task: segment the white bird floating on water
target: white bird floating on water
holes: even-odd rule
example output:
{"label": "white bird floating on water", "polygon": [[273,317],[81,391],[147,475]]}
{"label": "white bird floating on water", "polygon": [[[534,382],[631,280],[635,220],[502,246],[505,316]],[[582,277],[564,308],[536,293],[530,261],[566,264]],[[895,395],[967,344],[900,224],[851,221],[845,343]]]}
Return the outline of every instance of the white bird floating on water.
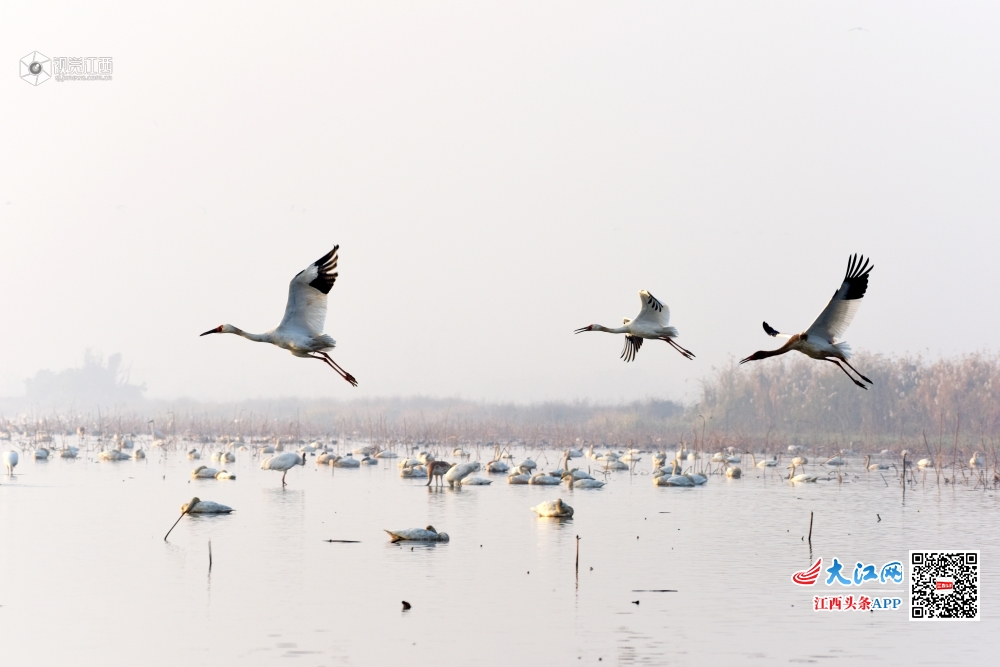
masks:
{"label": "white bird floating on water", "polygon": [[194,479],[210,479],[215,478],[218,473],[217,469],[208,467],[203,465],[198,467],[191,472],[191,477]]}
{"label": "white bird floating on water", "polygon": [[653,477],[654,485],[657,486],[688,487],[693,487],[696,485],[694,479],[687,475],[662,475]]}
{"label": "white bird floating on water", "polygon": [[572,517],[574,512],[573,508],[567,504],[563,503],[562,499],[557,499],[553,501],[545,501],[536,506],[531,508],[539,517],[558,518],[565,518]]}
{"label": "white bird floating on water", "polygon": [[114,461],[125,460],[129,458],[129,456],[120,450],[115,449],[101,451],[99,454],[99,459],[103,461]]}
{"label": "white bird floating on water", "polygon": [[39,448],[34,451],[34,458],[37,460],[47,460],[49,457],[49,450],[43,448]]}
{"label": "white bird floating on water", "polygon": [[532,485],[559,485],[562,481],[561,477],[546,473],[539,473],[530,477],[528,483]]}
{"label": "white bird floating on water", "polygon": [[348,453],[343,457],[339,458],[335,461],[329,464],[339,468],[358,468],[361,466],[361,462],[353,458],[352,454]]}
{"label": "white bird floating on water", "polygon": [[135,448],[132,453],[132,458],[136,460],[145,459],[146,455],[144,451],[140,448]]}
{"label": "white bird floating on water", "polygon": [[215,476],[216,479],[221,480],[236,480],[236,475],[225,470],[223,470],[218,472]]}
{"label": "white bird floating on water", "polygon": [[865,459],[865,466],[867,470],[872,471],[876,471],[887,470],[890,468],[889,464],[883,462],[875,463],[870,463],[871,455],[867,455]]}
{"label": "white bird floating on water", "polygon": [[324,452],[320,454],[315,457],[315,463],[318,465],[332,465],[341,458],[340,457],[331,453]]}
{"label": "white bird floating on water", "polygon": [[467,477],[461,481],[461,485],[464,486],[489,485],[492,484],[492,480],[487,479],[479,477]]}
{"label": "white bird floating on water", "polygon": [[798,334],[783,334],[763,322],[763,328],[769,336],[789,339],[783,346],[775,350],[759,351],[741,360],[740,364],[780,355],[793,350],[800,352],[811,358],[832,363],[842,370],[858,387],[868,388],[850,374],[846,368],[851,368],[863,381],[874,384],[849,364],[851,349],[847,343],[838,340],[849,326],[867,290],[869,275],[872,269],[865,258],[855,255],[850,258],[844,280],[826,307],[808,329]]}
{"label": "white bird floating on water", "polygon": [[508,472],[510,468],[509,465],[502,461],[497,460],[489,462],[486,467],[486,471],[490,473],[504,473]]}
{"label": "white bird floating on water", "polygon": [[576,479],[572,473],[568,473],[562,478],[565,479],[569,488],[578,489],[601,489],[606,483],[590,478]]}
{"label": "white bird floating on water", "polygon": [[299,273],[291,280],[284,317],[277,327],[262,334],[247,333],[229,324],[225,324],[205,332],[201,336],[217,333],[235,334],[256,342],[265,342],[287,350],[297,357],[317,359],[327,364],[353,386],[357,386],[356,379],[334,362],[327,352],[336,346],[336,340],[323,332],[327,311],[327,296],[338,276],[337,269],[339,245],[335,245],[331,251]]}
{"label": "white bird floating on water", "polygon": [[813,483],[817,482],[817,477],[804,474],[795,475],[795,470],[797,466],[791,463],[788,467],[790,470],[788,481],[793,484],[798,483]]}
{"label": "white bird floating on water", "polygon": [[233,508],[211,501],[203,501],[196,497],[180,507],[183,514],[227,514],[233,512]]}
{"label": "white bird floating on water", "polygon": [[726,468],[726,477],[736,479],[741,478],[742,474],[742,470],[737,466],[734,466]]}
{"label": "white bird floating on water", "polygon": [[285,476],[287,475],[287,471],[297,465],[305,466],[305,455],[300,456],[293,452],[284,452],[267,458],[261,462],[261,469],[268,470],[282,471],[282,486],[286,486]]}
{"label": "white bird floating on water", "polygon": [[163,540],[166,541],[172,531],[184,516],[188,514],[227,514],[233,512],[233,508],[211,501],[202,501],[197,497],[193,497],[189,502],[181,505],[181,515],[175,522],[167,532]]}
{"label": "white bird floating on water", "polygon": [[920,459],[917,463],[917,468],[923,469],[933,467],[934,464],[932,460],[927,458],[923,458],[925,459]]}
{"label": "white bird floating on water", "polygon": [[678,336],[677,329],[669,325],[670,309],[645,290],[640,290],[641,308],[640,313],[633,319],[623,318],[623,326],[613,329],[594,324],[578,329],[573,333],[577,334],[590,331],[599,331],[616,334],[626,334],[625,344],[620,357],[627,362],[632,362],[645,339],[665,341],[688,359],[693,359],[695,355],[672,340]]}
{"label": "white bird floating on water", "polygon": [[765,467],[774,467],[777,465],[777,461],[776,457],[772,459],[763,459],[759,462],[755,460],[755,455],[752,452],[751,455],[752,464],[756,467],[762,468]]}
{"label": "white bird floating on water", "polygon": [[969,463],[970,467],[975,468],[981,467],[985,464],[983,456],[980,452],[976,452],[970,460]]}
{"label": "white bird floating on water", "polygon": [[528,484],[530,480],[531,475],[527,472],[516,471],[508,476],[507,479],[508,484]]}
{"label": "white bird floating on water", "polygon": [[402,541],[442,542],[446,542],[450,539],[447,533],[436,531],[433,526],[428,525],[426,528],[414,528],[395,531],[384,530],[390,535],[392,543]]}
{"label": "white bird floating on water", "polygon": [[10,450],[4,453],[3,458],[5,467],[6,467],[8,476],[12,475],[13,471],[17,464],[19,459],[17,452]]}
{"label": "white bird floating on water", "polygon": [[78,449],[74,447],[68,447],[60,451],[60,458],[64,458],[69,459],[77,458]]}
{"label": "white bird floating on water", "polygon": [[195,460],[200,459],[201,455],[197,449],[191,448],[187,453],[187,457],[191,460]]}

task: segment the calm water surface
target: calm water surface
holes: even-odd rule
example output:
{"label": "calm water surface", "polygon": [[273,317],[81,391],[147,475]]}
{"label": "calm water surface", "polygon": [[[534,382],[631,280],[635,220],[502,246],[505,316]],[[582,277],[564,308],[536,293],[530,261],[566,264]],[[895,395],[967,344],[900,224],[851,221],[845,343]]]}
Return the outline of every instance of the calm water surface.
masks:
{"label": "calm water surface", "polygon": [[[500,474],[490,486],[428,491],[421,481],[400,479],[394,459],[375,468],[335,469],[310,463],[288,472],[288,488],[281,489],[279,473],[259,470],[259,460],[244,452],[226,468],[239,476],[236,481],[190,480],[194,463],[176,451],[139,461],[97,462],[92,455],[36,462],[24,453],[13,477],[0,476],[0,640],[6,665],[382,665],[399,660],[435,665],[596,664],[664,665],[813,663],[851,665],[986,664],[1000,650],[1000,535],[995,527],[1000,507],[995,493],[925,484],[902,497],[897,479],[861,472],[860,458],[843,481],[791,487],[776,475],[751,472],[739,481],[714,476],[702,488],[654,488],[648,475],[612,474],[601,491],[508,485]],[[856,588],[796,587],[789,577],[818,558],[882,564],[920,548],[979,549],[983,557],[981,622],[915,623],[906,611],[820,613],[812,611],[812,594],[858,592]],[[165,544],[163,535],[179,514],[179,506],[193,496],[230,505],[238,511],[228,516],[184,518]],[[428,525],[451,534],[451,543],[419,546],[390,544],[384,530]],[[573,520],[537,519],[529,507],[560,496],[577,511]],[[906,599],[905,586],[868,586],[868,593],[885,591]],[[576,535],[580,535],[580,578],[573,576]],[[815,513],[812,552],[805,540],[811,510]],[[360,540],[360,544],[327,543],[326,539]],[[672,593],[634,592],[645,589],[675,589]],[[207,569],[209,539],[215,564]],[[636,469],[649,471],[648,455]]]}

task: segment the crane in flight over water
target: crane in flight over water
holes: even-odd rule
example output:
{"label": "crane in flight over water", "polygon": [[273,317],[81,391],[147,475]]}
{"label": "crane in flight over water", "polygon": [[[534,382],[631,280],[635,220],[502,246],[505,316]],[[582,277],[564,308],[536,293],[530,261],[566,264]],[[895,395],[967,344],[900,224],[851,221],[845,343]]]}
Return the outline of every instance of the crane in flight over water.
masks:
{"label": "crane in flight over water", "polygon": [[576,334],[589,331],[599,331],[616,334],[626,333],[625,344],[620,357],[626,362],[632,362],[641,347],[644,339],[664,340],[686,358],[693,359],[695,355],[672,340],[678,336],[677,328],[669,326],[670,308],[662,303],[646,290],[640,290],[641,308],[640,313],[633,319],[623,318],[623,327],[609,328],[595,324],[575,330]]}
{"label": "crane in flight over water", "polygon": [[277,327],[262,334],[247,333],[229,324],[225,324],[205,332],[201,336],[217,333],[235,334],[256,342],[266,342],[287,350],[297,357],[310,358],[321,360],[335,370],[339,375],[353,386],[358,384],[355,378],[339,366],[325,351],[335,348],[336,340],[322,332],[325,324],[327,309],[327,296],[338,276],[337,269],[339,245],[335,245],[332,250],[297,274],[290,282],[287,305],[283,318]]}
{"label": "crane in flight over water", "polygon": [[783,354],[795,350],[817,360],[827,361],[836,365],[859,387],[867,389],[864,384],[852,376],[842,364],[854,371],[863,382],[874,384],[850,364],[851,348],[846,342],[838,341],[850,324],[867,290],[869,275],[873,268],[864,257],[856,254],[849,258],[846,275],[841,285],[825,308],[807,330],[797,334],[781,333],[763,322],[764,331],[770,336],[789,339],[783,346],[775,350],[759,351],[740,361],[741,364]]}

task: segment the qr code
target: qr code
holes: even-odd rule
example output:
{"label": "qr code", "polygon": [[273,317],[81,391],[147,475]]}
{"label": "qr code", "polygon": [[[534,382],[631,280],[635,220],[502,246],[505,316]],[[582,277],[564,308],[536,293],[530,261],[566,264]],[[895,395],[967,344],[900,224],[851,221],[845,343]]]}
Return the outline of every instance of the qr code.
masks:
{"label": "qr code", "polygon": [[910,551],[910,573],[909,584],[910,620],[980,620],[979,602],[980,596],[980,586],[979,551]]}

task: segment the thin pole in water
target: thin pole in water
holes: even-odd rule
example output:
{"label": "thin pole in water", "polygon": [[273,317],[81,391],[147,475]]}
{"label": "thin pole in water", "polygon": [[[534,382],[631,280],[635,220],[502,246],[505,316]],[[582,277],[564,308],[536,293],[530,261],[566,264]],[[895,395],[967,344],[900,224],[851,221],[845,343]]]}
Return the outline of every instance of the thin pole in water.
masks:
{"label": "thin pole in water", "polygon": [[578,534],[576,537],[576,548],[575,567],[575,571],[578,577],[579,565],[579,552],[580,538]]}
{"label": "thin pole in water", "polygon": [[811,537],[813,525],[813,520],[814,516],[812,510],[810,513],[810,524],[808,538],[808,542],[811,547]]}
{"label": "thin pole in water", "polygon": [[209,572],[211,572],[212,566],[212,553],[211,540],[208,541],[209,564]]}

